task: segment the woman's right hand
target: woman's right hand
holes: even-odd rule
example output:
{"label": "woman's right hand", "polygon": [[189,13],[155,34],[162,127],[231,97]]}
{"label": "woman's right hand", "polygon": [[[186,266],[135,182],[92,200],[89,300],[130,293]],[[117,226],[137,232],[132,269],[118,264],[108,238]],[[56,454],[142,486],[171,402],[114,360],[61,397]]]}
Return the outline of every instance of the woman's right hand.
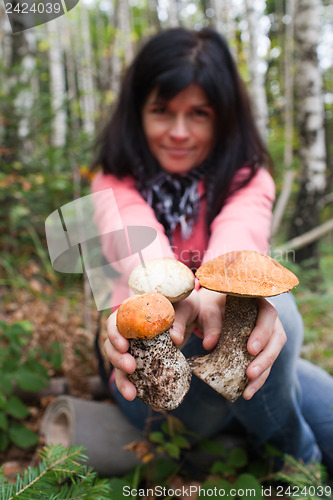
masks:
{"label": "woman's right hand", "polygon": [[[123,397],[129,401],[135,400],[136,394],[136,389],[133,383],[128,379],[128,375],[134,372],[136,367],[136,363],[134,357],[127,352],[129,348],[129,341],[122,336],[117,329],[116,322],[117,310],[109,316],[106,324],[107,328],[108,338],[105,342],[104,347],[107,356],[114,368],[116,385]],[[181,348],[187,340],[190,331],[189,328],[193,323],[198,315],[199,307],[199,302],[196,289],[190,295],[190,296],[174,305],[175,309],[175,321],[170,333],[174,344]]]}
{"label": "woman's right hand", "polygon": [[131,401],[135,399],[136,395],[136,389],[133,383],[128,379],[128,375],[134,372],[136,367],[136,363],[134,357],[127,352],[129,348],[129,341],[122,336],[119,332],[116,325],[116,319],[117,311],[114,311],[109,317],[107,321],[107,327],[108,339],[105,341],[104,346],[105,352],[114,369],[115,375],[115,381],[118,389],[125,399]]}

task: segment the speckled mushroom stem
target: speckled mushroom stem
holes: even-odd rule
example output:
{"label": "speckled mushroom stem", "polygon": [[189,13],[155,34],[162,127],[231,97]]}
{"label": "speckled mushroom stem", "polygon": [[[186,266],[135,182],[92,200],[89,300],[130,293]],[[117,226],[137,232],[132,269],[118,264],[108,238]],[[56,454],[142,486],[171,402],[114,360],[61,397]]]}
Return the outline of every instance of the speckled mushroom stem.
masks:
{"label": "speckled mushroom stem", "polygon": [[155,337],[147,340],[129,339],[130,346],[128,351],[136,360],[136,370],[129,377],[137,390],[137,397],[149,405],[170,411],[178,407],[183,400],[190,387],[192,372],[183,354],[174,344],[171,339],[169,330]]}
{"label": "speckled mushroom stem", "polygon": [[215,349],[205,356],[191,357],[188,361],[193,373],[227,399],[233,402],[242,394],[247,384],[248,379],[246,375],[246,369],[254,357],[250,355],[247,349],[247,343],[250,335],[255,326],[257,317],[257,307],[256,298],[235,296],[228,294],[226,298],[225,312],[221,334]]}

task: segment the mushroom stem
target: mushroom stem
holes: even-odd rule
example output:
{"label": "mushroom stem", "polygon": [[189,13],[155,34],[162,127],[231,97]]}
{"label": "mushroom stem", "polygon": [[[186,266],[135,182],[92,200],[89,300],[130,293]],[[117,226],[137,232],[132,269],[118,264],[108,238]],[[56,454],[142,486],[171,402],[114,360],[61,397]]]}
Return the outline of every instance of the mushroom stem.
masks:
{"label": "mushroom stem", "polygon": [[248,338],[255,326],[257,317],[257,307],[256,298],[248,297],[242,297],[228,294],[226,298],[225,311],[222,330],[216,347],[208,355],[192,357],[188,361],[193,373],[227,399],[233,402],[242,394],[247,384],[248,379],[246,375],[246,369],[254,357],[248,352],[247,347]]}
{"label": "mushroom stem", "polygon": [[169,330],[168,330],[151,339],[142,340],[136,339],[129,339],[130,346],[128,351],[136,360],[136,370],[129,377],[137,390],[137,398],[154,407],[166,410],[172,410],[180,405],[189,389],[192,373],[186,359],[182,353],[174,344],[171,339]]}

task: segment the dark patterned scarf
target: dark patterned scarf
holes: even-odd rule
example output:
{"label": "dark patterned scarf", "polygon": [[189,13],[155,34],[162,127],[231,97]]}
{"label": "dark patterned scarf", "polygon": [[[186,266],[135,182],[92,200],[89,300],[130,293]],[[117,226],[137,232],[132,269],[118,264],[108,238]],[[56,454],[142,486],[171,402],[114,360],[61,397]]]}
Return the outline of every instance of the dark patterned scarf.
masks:
{"label": "dark patterned scarf", "polygon": [[144,198],[154,210],[157,220],[164,226],[166,234],[171,243],[173,232],[179,223],[182,237],[186,240],[191,236],[194,224],[198,219],[200,204],[200,196],[198,192],[198,183],[207,174],[209,166],[206,162],[187,173],[186,175],[172,174],[162,170],[155,176],[138,189]]}

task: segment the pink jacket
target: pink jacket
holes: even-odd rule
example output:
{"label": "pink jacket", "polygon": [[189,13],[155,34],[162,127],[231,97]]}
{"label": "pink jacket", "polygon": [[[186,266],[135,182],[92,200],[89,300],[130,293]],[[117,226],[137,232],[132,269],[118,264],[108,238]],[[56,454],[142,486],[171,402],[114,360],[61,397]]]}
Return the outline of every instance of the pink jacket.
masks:
{"label": "pink jacket", "polygon": [[[92,181],[92,192],[99,194],[95,198],[95,219],[101,236],[103,253],[111,264],[121,275],[115,286],[112,297],[112,308],[116,307],[131,294],[127,284],[129,274],[141,261],[161,257],[171,257],[176,258],[195,270],[204,262],[229,251],[246,249],[268,253],[273,201],[275,197],[275,186],[271,176],[263,167],[247,185],[228,198],[227,202],[211,224],[209,237],[205,221],[205,197],[202,197],[199,218],[189,239],[183,240],[178,226],[174,232],[172,247],[165,234],[163,226],[157,221],[153,210],[136,190],[134,178],[128,177],[120,180],[110,174],[106,175],[99,172]],[[140,235],[140,227],[145,226],[156,230],[156,238],[144,249],[145,242],[136,241],[134,250],[127,230],[128,226],[139,226],[137,235]],[[235,175],[235,183],[246,173],[245,167]],[[204,194],[204,186],[202,181],[199,185],[200,194]],[[141,249],[141,259],[139,254],[137,249]]]}

